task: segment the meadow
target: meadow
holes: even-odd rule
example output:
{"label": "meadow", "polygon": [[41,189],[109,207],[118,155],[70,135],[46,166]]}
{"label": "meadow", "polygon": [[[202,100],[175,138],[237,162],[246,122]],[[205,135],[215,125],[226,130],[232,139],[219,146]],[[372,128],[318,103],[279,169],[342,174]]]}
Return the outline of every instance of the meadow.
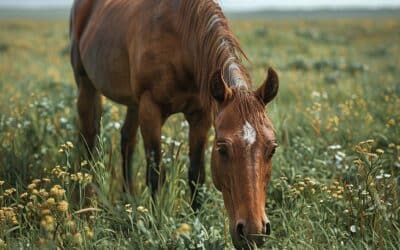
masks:
{"label": "meadow", "polygon": [[[272,234],[266,240],[265,249],[397,249],[400,245],[400,101],[400,20],[392,17],[364,17],[355,19],[348,18],[234,19],[230,23],[250,60],[245,62],[253,78],[254,88],[261,82],[269,65],[274,66],[278,71],[280,78],[280,92],[267,111],[275,126],[280,146],[273,160],[273,176],[269,188],[266,209],[272,228]],[[190,191],[187,183],[188,149],[188,127],[181,114],[170,118],[164,127],[162,140],[163,164],[167,171],[166,183],[154,203],[145,184],[145,159],[140,135],[133,163],[135,183],[135,196],[125,196],[121,189],[121,161],[119,144],[120,130],[125,111],[123,107],[105,100],[102,121],[102,132],[92,160],[83,158],[78,141],[76,102],[76,87],[69,62],[68,20],[21,20],[0,20],[0,249],[232,249],[227,217],[221,195],[213,186],[209,172],[210,144],[207,151],[207,184],[201,191],[203,206],[197,214],[190,209]],[[93,183],[98,197],[88,205],[83,200],[84,188]],[[214,135],[210,131],[210,142]]]}

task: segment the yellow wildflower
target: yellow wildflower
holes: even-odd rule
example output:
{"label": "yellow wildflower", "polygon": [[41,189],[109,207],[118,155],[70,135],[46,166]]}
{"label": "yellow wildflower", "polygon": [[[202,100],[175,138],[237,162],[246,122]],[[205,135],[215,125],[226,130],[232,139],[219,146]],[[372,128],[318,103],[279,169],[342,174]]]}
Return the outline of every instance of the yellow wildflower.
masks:
{"label": "yellow wildflower", "polygon": [[148,210],[142,206],[138,206],[137,209],[138,212],[143,212],[144,213],[148,212]]}
{"label": "yellow wildflower", "polygon": [[46,215],[41,221],[41,223],[42,227],[48,231],[53,231],[54,229],[54,224],[55,222],[54,217],[53,217],[50,215]]}
{"label": "yellow wildflower", "polygon": [[83,240],[81,234],[78,232],[73,235],[73,239],[75,243],[75,244],[80,245],[82,244]]}
{"label": "yellow wildflower", "polygon": [[67,147],[72,149],[74,146],[72,142],[68,141],[67,140],[66,145]]}
{"label": "yellow wildflower", "polygon": [[54,206],[56,203],[54,198],[48,198],[46,202],[47,205],[50,206]]}
{"label": "yellow wildflower", "polygon": [[57,210],[61,212],[65,212],[69,209],[68,208],[69,205],[67,201],[61,201],[58,203]]}
{"label": "yellow wildflower", "polygon": [[182,223],[178,229],[177,228],[177,233],[180,234],[186,234],[190,233],[192,229],[190,225],[185,223]]}

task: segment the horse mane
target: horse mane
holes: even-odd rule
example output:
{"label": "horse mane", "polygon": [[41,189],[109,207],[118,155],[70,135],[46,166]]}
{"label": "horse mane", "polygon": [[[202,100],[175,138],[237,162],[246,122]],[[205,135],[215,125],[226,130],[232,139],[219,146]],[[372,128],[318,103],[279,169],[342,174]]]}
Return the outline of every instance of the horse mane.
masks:
{"label": "horse mane", "polygon": [[[212,0],[182,0],[180,7],[180,18],[179,23],[182,36],[182,44],[190,51],[194,53],[189,55],[194,57],[192,60],[195,79],[200,91],[200,98],[203,105],[209,106],[213,103],[210,92],[210,86],[212,77],[218,72],[222,72],[222,76],[226,83],[231,87],[236,87],[238,84],[247,88],[251,84],[250,77],[247,70],[241,62],[241,57],[248,59],[231,30],[226,18],[219,5]],[[240,75],[237,74],[239,70]]]}

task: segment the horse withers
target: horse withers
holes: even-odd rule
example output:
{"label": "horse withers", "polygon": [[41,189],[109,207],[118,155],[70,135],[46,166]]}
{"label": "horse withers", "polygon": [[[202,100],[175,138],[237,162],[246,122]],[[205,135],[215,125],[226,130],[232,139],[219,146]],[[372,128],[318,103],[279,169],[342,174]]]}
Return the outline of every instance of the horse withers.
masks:
{"label": "horse withers", "polygon": [[[204,153],[209,130],[213,125],[215,132],[211,161],[212,177],[216,188],[222,192],[225,206],[228,212],[233,243],[238,248],[252,247],[254,243],[261,245],[266,235],[270,234],[270,224],[265,213],[266,191],[271,175],[272,164],[271,160],[277,146],[273,126],[265,114],[264,108],[277,94],[279,82],[276,72],[270,67],[266,80],[256,91],[252,91],[250,76],[239,58],[245,55],[233,34],[220,7],[212,0],[75,0],[71,13],[70,28],[71,50],[71,61],[78,88],[77,107],[81,134],[89,150],[94,147],[96,136],[99,132],[101,111],[101,95],[128,107],[121,133],[121,147],[124,181],[123,189],[129,191],[132,187],[131,159],[136,142],[136,136],[139,126],[143,137],[147,163],[146,181],[154,195],[163,181],[165,171],[160,167],[161,149],[161,128],[168,116],[182,112],[189,123],[189,182],[192,194],[196,197],[196,186],[205,182]],[[193,208],[197,209],[201,205],[194,196]]]}

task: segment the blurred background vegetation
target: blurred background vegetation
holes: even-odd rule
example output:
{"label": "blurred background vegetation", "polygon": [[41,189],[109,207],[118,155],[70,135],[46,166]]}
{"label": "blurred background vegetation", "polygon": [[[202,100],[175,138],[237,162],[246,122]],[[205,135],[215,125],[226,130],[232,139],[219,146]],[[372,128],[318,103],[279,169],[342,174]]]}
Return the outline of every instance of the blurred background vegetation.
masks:
{"label": "blurred background vegetation", "polygon": [[[266,210],[272,224],[272,235],[266,239],[266,248],[314,249],[363,248],[397,249],[400,244],[400,69],[400,28],[399,9],[394,10],[300,11],[233,13],[228,15],[232,26],[250,60],[245,62],[253,78],[254,88],[261,82],[269,65],[274,66],[279,72],[281,87],[277,98],[266,111],[274,123],[281,146],[274,157],[273,179],[269,189]],[[187,249],[232,249],[226,214],[221,195],[214,189],[209,173],[206,186],[202,191],[204,202],[202,208],[197,215],[191,210],[187,174],[188,157],[187,124],[181,115],[171,117],[163,130],[163,163],[167,170],[167,182],[156,202],[151,201],[145,182],[145,161],[141,138],[134,157],[136,195],[128,198],[120,191],[121,176],[119,148],[119,132],[125,110],[120,106],[105,100],[102,122],[102,131],[94,159],[89,162],[80,156],[77,141],[76,89],[69,62],[68,23],[65,10],[23,10],[0,9],[0,249],[29,248],[56,248]],[[88,209],[82,200],[85,187],[92,182],[96,183],[97,198]]]}

